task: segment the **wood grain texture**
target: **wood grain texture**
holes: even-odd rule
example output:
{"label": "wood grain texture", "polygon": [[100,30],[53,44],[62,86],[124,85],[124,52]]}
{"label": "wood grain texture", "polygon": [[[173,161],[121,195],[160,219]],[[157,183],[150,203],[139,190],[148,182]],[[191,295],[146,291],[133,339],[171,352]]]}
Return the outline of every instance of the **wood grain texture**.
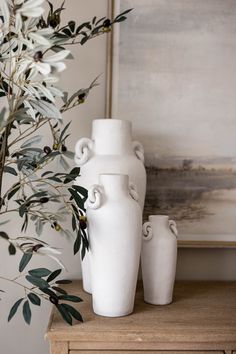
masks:
{"label": "wood grain texture", "polygon": [[50,343],[50,354],[67,354],[69,353],[68,342],[64,341],[53,341],[51,342]]}
{"label": "wood grain texture", "polygon": [[137,350],[183,350],[192,351],[197,350],[204,351],[211,350],[222,351],[226,350],[231,351],[236,350],[236,282],[177,282],[175,286],[173,303],[165,306],[156,306],[143,303],[143,288],[140,286],[137,292],[134,313],[129,316],[118,318],[108,318],[95,315],[92,310],[91,303],[91,296],[82,291],[80,282],[76,282],[68,287],[70,293],[79,294],[85,301],[77,305],[84,318],[84,323],[77,323],[71,327],[64,323],[58,314],[54,313],[51,325],[46,335],[50,341],[69,341],[69,350]]}
{"label": "wood grain texture", "polygon": [[232,241],[190,241],[191,240],[186,241],[182,240],[178,240],[178,247],[181,248],[218,248],[222,249],[222,248],[226,249],[231,248],[236,248],[236,242]]}
{"label": "wood grain texture", "polygon": [[[188,352],[180,350],[176,351],[171,351],[161,350],[147,351],[149,352],[145,351],[141,350],[141,351],[134,350],[130,351],[116,350],[109,350],[104,353],[106,354],[228,354],[221,351],[193,351],[188,351]],[[74,350],[70,351],[70,354],[99,354],[102,352],[95,350],[82,351],[80,350]]]}

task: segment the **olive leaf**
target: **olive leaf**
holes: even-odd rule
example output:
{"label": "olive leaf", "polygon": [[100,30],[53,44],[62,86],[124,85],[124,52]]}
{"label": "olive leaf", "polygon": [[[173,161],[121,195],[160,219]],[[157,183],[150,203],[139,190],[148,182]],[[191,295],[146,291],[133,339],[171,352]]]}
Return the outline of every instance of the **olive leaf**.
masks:
{"label": "olive leaf", "polygon": [[41,304],[41,300],[39,296],[34,293],[30,293],[27,295],[31,303],[35,305],[40,306]]}
{"label": "olive leaf", "polygon": [[30,307],[29,302],[30,301],[26,300],[23,305],[23,316],[25,321],[29,326],[31,322],[31,311]]}
{"label": "olive leaf", "polygon": [[18,309],[19,306],[24,299],[25,298],[19,298],[21,299],[17,300],[10,310],[8,317],[8,323],[11,320],[16,313]]}
{"label": "olive leaf", "polygon": [[32,252],[27,252],[25,253],[24,253],[19,264],[19,272],[22,272],[25,268],[31,259],[32,257]]}

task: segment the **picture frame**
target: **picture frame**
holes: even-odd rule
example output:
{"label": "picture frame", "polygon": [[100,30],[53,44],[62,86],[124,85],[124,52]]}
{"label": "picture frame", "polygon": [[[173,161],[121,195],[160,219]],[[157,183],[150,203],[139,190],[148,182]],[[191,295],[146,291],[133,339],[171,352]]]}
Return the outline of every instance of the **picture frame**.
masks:
{"label": "picture frame", "polygon": [[[236,17],[236,4],[230,9],[230,2],[222,0],[189,0],[187,5],[186,0],[177,0],[173,3],[168,0],[109,0],[109,11],[112,18],[127,8],[134,7],[127,20],[114,28],[109,36],[107,54],[107,85],[106,116],[110,118],[129,119],[133,125],[134,136],[148,147],[148,175],[147,198],[150,198],[150,189],[158,187],[157,197],[162,194],[158,209],[149,206],[149,213],[170,213],[180,227],[178,245],[182,247],[211,248],[236,248],[236,214],[233,210],[234,206],[236,211],[236,184],[234,180],[235,173],[231,151],[236,146],[233,142],[232,129],[236,128],[236,118],[233,120],[233,113],[236,109],[236,96],[233,92],[234,86],[232,80],[228,82],[225,78],[236,77],[236,65],[228,66],[233,60],[233,55],[236,51],[236,41],[233,37],[234,21]],[[152,147],[154,125],[148,122],[153,122],[153,110],[150,110],[150,102],[154,104],[153,87],[164,102],[157,101],[162,108],[157,108],[157,118],[156,123],[163,135],[157,134],[159,141],[152,153]],[[198,125],[199,134],[205,123],[206,131],[200,139],[195,133],[190,131],[191,125]],[[229,126],[225,127],[223,117],[216,112],[224,112],[224,104]],[[165,123],[159,123],[165,116],[165,110],[173,117]],[[214,135],[224,143],[225,147],[214,144]],[[181,143],[185,133],[193,143]],[[205,142],[205,148],[213,151],[211,156],[200,147]],[[185,128],[183,123],[188,113],[191,117]],[[214,127],[214,118],[216,123],[215,131],[213,135],[209,132],[210,126]],[[189,147],[193,149],[193,155],[184,153]],[[140,122],[139,112],[145,116],[145,122]],[[205,92],[205,103],[203,95],[199,98],[200,88]],[[214,86],[217,81],[223,86],[217,90]],[[140,89],[140,79],[147,88]],[[215,62],[211,50],[218,54]],[[192,230],[207,230],[207,232],[188,232]],[[142,70],[144,66],[147,71],[147,80]],[[174,147],[183,154],[175,155]],[[219,71],[213,73],[210,64]],[[195,113],[198,102],[200,113]],[[164,153],[164,158],[159,156],[160,151]],[[155,61],[153,57],[157,56],[161,58]],[[152,67],[148,67],[148,60],[150,60]],[[169,52],[168,60],[164,55]],[[152,172],[152,163],[156,164]],[[196,46],[191,46],[191,39]],[[202,150],[202,155],[195,153]],[[158,21],[162,23],[155,27]],[[142,25],[145,31],[142,35]],[[147,43],[150,37],[150,47]],[[185,52],[179,53],[185,47]],[[156,64],[155,72],[152,68]],[[183,54],[185,59],[181,62]],[[191,79],[191,85],[187,82]],[[180,85],[181,91],[176,85]],[[188,190],[184,187],[188,184]],[[121,85],[122,79],[125,84]],[[181,111],[184,118],[180,116]]]}

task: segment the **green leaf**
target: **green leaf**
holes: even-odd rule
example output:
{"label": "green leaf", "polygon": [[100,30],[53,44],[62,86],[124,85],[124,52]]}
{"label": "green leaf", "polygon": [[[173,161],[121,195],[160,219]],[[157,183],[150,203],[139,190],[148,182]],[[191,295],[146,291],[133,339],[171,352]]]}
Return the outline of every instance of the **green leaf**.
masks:
{"label": "green leaf", "polygon": [[60,179],[57,177],[56,177],[52,176],[54,177],[49,177],[46,179],[50,180],[61,183],[62,182],[61,179]]}
{"label": "green leaf", "polygon": [[30,293],[27,295],[31,303],[37,306],[40,306],[41,304],[41,300],[38,295],[37,295],[33,293]]}
{"label": "green leaf", "polygon": [[70,172],[69,174],[72,175],[70,174],[74,175],[77,175],[78,176],[80,172],[80,167],[74,167]]}
{"label": "green leaf", "polygon": [[31,259],[32,257],[32,252],[28,252],[24,253],[21,259],[19,266],[19,272],[22,272],[25,268]]}
{"label": "green leaf", "polygon": [[[5,107],[1,110],[0,115],[0,126],[2,126],[4,121],[4,117],[6,112],[6,108]],[[0,97],[3,96],[5,96],[5,93],[3,92],[2,96],[0,91]]]}
{"label": "green leaf", "polygon": [[13,197],[15,193],[20,189],[20,184],[18,183],[20,182],[16,183],[13,189],[8,193],[7,198],[9,201],[12,197],[12,195]]}
{"label": "green leaf", "polygon": [[42,173],[41,177],[45,177],[46,175],[51,174],[54,172],[52,171],[47,171],[43,173]]}
{"label": "green leaf", "polygon": [[45,289],[43,288],[48,288],[49,286],[49,284],[44,279],[36,277],[30,275],[26,275],[26,277],[25,277],[27,281],[28,281],[32,284],[40,288]]}
{"label": "green leaf", "polygon": [[76,229],[76,219],[73,213],[72,218],[72,230],[75,231]]}
{"label": "green leaf", "polygon": [[72,302],[82,302],[83,300],[77,296],[73,295],[69,295],[65,294],[67,295],[62,295],[58,296],[59,301],[60,300],[64,300]]}
{"label": "green leaf", "polygon": [[44,117],[51,119],[62,119],[61,114],[57,107],[55,105],[44,100],[30,100],[30,103],[36,111],[37,111]]}
{"label": "green leaf", "polygon": [[87,42],[88,38],[87,34],[86,36],[83,37],[80,42],[81,44],[82,45],[83,45]]}
{"label": "green leaf", "polygon": [[20,217],[23,217],[24,215],[28,210],[26,206],[25,205],[24,203],[23,205],[21,205],[19,209],[19,213]]}
{"label": "green leaf", "polygon": [[68,170],[70,166],[69,165],[63,156],[61,155],[59,159],[59,161],[61,165],[64,169],[64,170]]}
{"label": "green leaf", "polygon": [[30,325],[31,319],[31,311],[30,307],[29,302],[27,299],[24,303],[23,308],[23,316],[26,323]]}
{"label": "green leaf", "polygon": [[63,279],[61,280],[56,281],[56,284],[69,284],[73,282],[71,280]]}
{"label": "green leaf", "polygon": [[21,146],[21,148],[25,148],[34,145],[32,144],[36,144],[39,143],[42,139],[43,136],[41,135],[36,135],[32,137],[25,141]]}
{"label": "green leaf", "polygon": [[11,243],[10,242],[8,249],[10,255],[15,255],[16,254],[16,250],[15,246]]}
{"label": "green leaf", "polygon": [[77,35],[83,28],[88,26],[89,24],[90,26],[90,22],[86,22],[84,23],[83,23],[77,27],[76,32]]}
{"label": "green leaf", "polygon": [[66,322],[70,325],[72,325],[72,317],[69,312],[63,305],[64,304],[59,304],[56,306],[58,310],[65,322]]}
{"label": "green leaf", "polygon": [[56,286],[52,286],[53,289],[58,292],[65,295],[68,293],[63,289],[61,288]]}
{"label": "green leaf", "polygon": [[66,175],[66,177],[64,181],[64,184],[66,184],[74,180],[79,176],[80,172],[80,168],[74,168],[70,173]]}
{"label": "green leaf", "polygon": [[10,310],[8,317],[8,323],[16,313],[18,309],[19,306],[24,299],[25,298],[20,298],[22,299],[17,300]]}
{"label": "green leaf", "polygon": [[89,250],[89,243],[86,232],[84,229],[81,229],[82,234],[83,236],[82,237],[83,243],[86,249]]}
{"label": "green leaf", "polygon": [[57,45],[53,45],[55,46],[51,47],[52,50],[57,53],[58,52],[63,51],[61,50],[65,50],[65,48],[61,46]]}
{"label": "green leaf", "polygon": [[99,19],[96,23],[96,25],[97,25],[106,19],[106,17],[103,17]]}
{"label": "green leaf", "polygon": [[28,226],[28,215],[26,212],[25,217],[25,219],[23,225],[22,223],[21,232],[26,231],[26,230]]}
{"label": "green leaf", "polygon": [[56,299],[58,298],[56,293],[51,290],[48,288],[39,288],[39,289],[50,297],[52,297]]}
{"label": "green leaf", "polygon": [[9,219],[1,222],[0,223],[1,226],[9,222],[10,220]]}
{"label": "green leaf", "polygon": [[48,283],[55,279],[58,275],[61,275],[59,274],[63,271],[60,269],[56,269],[58,270],[53,271],[49,276],[47,279],[47,281]]}
{"label": "green leaf", "polygon": [[113,21],[117,23],[125,21],[127,18],[128,17],[122,16],[118,18]]}
{"label": "green leaf", "polygon": [[95,24],[97,17],[95,15],[92,20],[92,24]]}
{"label": "green leaf", "polygon": [[5,239],[9,239],[9,237],[6,232],[0,231],[0,237],[1,237]]}
{"label": "green leaf", "polygon": [[66,150],[68,151],[66,151],[62,152],[64,156],[66,156],[68,158],[73,160],[75,155],[75,153],[71,151]]}
{"label": "green leaf", "polygon": [[62,307],[77,320],[81,322],[83,322],[83,319],[81,315],[75,308],[70,305],[66,304],[62,303],[64,304],[61,304]]}
{"label": "green leaf", "polygon": [[127,14],[133,10],[133,8],[126,10],[118,15],[117,15],[115,19],[116,19],[122,16]]}
{"label": "green leaf", "polygon": [[4,166],[4,172],[7,173],[17,176],[17,174],[16,170],[12,167],[8,166]]}
{"label": "green leaf", "polygon": [[50,13],[53,13],[53,5],[49,0],[46,2],[48,2],[50,9]]}
{"label": "green leaf", "polygon": [[42,191],[34,193],[29,197],[28,197],[26,201],[28,201],[34,198],[38,198],[43,196],[47,196],[47,192],[45,191]]}
{"label": "green leaf", "polygon": [[84,242],[83,244],[81,254],[81,256],[82,262],[84,258],[86,253],[86,247]]}
{"label": "green leaf", "polygon": [[71,122],[70,122],[67,124],[66,125],[62,131],[59,138],[59,142],[61,142],[63,139],[65,133],[69,126],[70,126]]}
{"label": "green leaf", "polygon": [[72,36],[72,34],[69,28],[66,28],[61,31],[67,36],[70,37]]}
{"label": "green leaf", "polygon": [[73,189],[72,188],[68,188],[69,193],[70,192],[72,200],[73,199],[74,199],[77,205],[80,209],[85,210],[84,206],[85,200],[81,198],[79,194]]}
{"label": "green leaf", "polygon": [[27,272],[29,273],[29,274],[36,277],[44,277],[49,275],[50,273],[51,275],[51,271],[45,268],[35,268],[37,269],[33,269]]}
{"label": "green leaf", "polygon": [[75,30],[75,21],[69,21],[68,24],[71,31],[72,32],[76,31]]}
{"label": "green leaf", "polygon": [[88,190],[81,186],[75,185],[72,187],[74,189],[87,199],[88,195]]}
{"label": "green leaf", "polygon": [[79,231],[78,234],[74,243],[73,252],[74,250],[74,255],[77,254],[80,248],[81,244],[81,236]]}

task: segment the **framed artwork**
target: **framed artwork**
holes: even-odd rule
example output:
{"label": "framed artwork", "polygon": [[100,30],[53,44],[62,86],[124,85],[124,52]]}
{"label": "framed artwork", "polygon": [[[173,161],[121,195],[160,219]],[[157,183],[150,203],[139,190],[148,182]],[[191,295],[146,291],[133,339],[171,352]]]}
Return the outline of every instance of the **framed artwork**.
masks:
{"label": "framed artwork", "polygon": [[145,151],[145,160],[148,176],[146,201],[144,213],[145,218],[151,214],[168,214],[178,222],[180,245],[202,247],[236,247],[236,1],[228,0],[118,0],[112,2],[112,12],[117,14],[130,8],[134,8],[126,21],[115,28],[110,42],[108,73],[107,115],[113,118],[132,120],[134,137],[143,143]]}

